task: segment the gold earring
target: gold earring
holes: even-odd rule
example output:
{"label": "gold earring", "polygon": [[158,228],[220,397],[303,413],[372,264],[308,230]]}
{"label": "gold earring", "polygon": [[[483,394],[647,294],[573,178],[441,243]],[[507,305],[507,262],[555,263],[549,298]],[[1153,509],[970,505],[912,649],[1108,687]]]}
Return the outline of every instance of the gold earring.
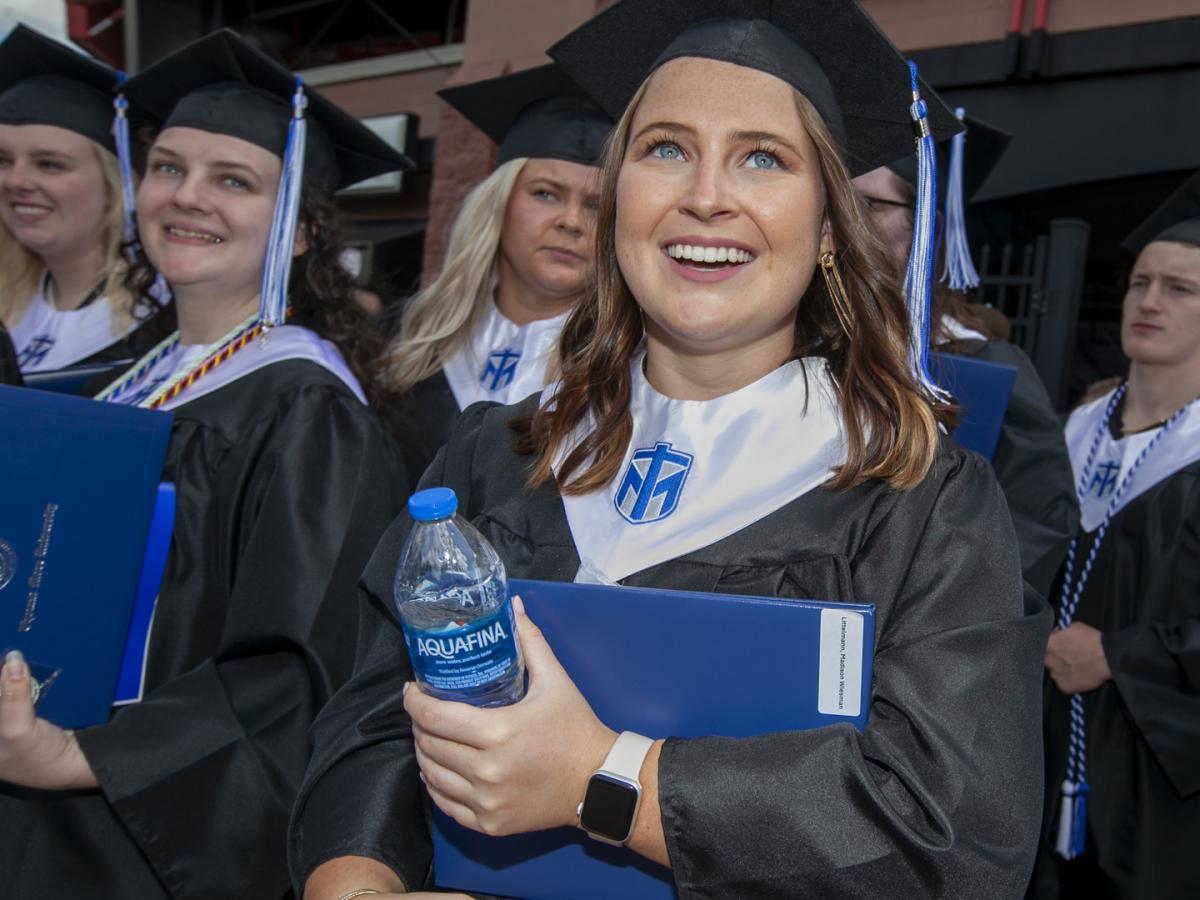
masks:
{"label": "gold earring", "polygon": [[850,312],[850,303],[836,263],[834,252],[826,251],[820,257],[820,266],[837,318],[848,338],[853,337],[852,319]]}

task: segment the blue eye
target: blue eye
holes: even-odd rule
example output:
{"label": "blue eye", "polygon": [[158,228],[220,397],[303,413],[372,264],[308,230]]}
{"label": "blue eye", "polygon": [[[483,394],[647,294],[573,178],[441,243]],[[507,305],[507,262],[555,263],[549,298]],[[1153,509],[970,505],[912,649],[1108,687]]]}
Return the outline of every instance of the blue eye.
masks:
{"label": "blue eye", "polygon": [[248,183],[234,176],[227,176],[222,179],[222,184],[227,187],[234,190],[241,191],[248,189]]}
{"label": "blue eye", "polygon": [[757,150],[750,155],[747,160],[748,165],[753,168],[766,169],[772,169],[781,168],[781,164],[775,155],[765,150]]}
{"label": "blue eye", "polygon": [[649,155],[666,160],[681,160],[684,156],[682,149],[675,142],[663,141],[653,146],[650,150]]}
{"label": "blue eye", "polygon": [[165,162],[160,162],[153,165],[153,170],[156,174],[171,175],[177,175],[182,173],[179,167],[171,163]]}

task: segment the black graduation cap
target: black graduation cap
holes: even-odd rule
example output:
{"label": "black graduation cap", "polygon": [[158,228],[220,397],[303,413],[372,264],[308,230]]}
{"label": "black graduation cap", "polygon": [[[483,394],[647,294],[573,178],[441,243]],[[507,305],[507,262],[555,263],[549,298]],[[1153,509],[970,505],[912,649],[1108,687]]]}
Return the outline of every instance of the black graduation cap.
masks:
{"label": "black graduation cap", "polygon": [[1133,255],[1139,254],[1149,243],[1160,241],[1183,243],[1200,246],[1200,171],[1197,171],[1136,229],[1123,241],[1122,248]]}
{"label": "black graduation cap", "polygon": [[18,23],[0,45],[0,124],[19,125],[39,124],[56,126],[73,131],[115,152],[112,128],[114,113],[112,91],[118,79],[114,70]]}
{"label": "black graduation cap", "polygon": [[[963,120],[965,127],[965,146],[963,154],[962,191],[964,202],[969,203],[978,192],[1001,159],[1012,139],[1011,135],[970,115],[966,115]],[[950,151],[952,135],[947,135],[937,144],[938,198],[947,197],[947,181],[950,171]],[[915,186],[917,182],[917,159],[915,153],[911,153],[889,164],[889,168],[903,180]]]}
{"label": "black graduation cap", "polygon": [[438,95],[461,113],[498,145],[497,165],[522,157],[558,159],[595,166],[602,155],[605,143],[614,123],[613,118],[598,106],[554,63],[499,77],[439,91]]}
{"label": "black graduation cap", "polygon": [[[660,64],[679,57],[699,57],[728,62],[772,74],[793,86],[810,100],[840,144],[851,175],[862,174],[913,152],[912,96],[908,66],[890,42],[854,0],[621,0],[551,47],[547,53],[611,115],[619,116],[646,77]],[[961,130],[960,123],[946,106],[922,84],[930,128],[937,140]]]}
{"label": "black graduation cap", "polygon": [[[238,137],[284,158],[297,80],[291,72],[228,29],[222,29],[187,45],[125,82],[124,94],[160,120],[162,128],[187,127]],[[307,86],[307,134],[304,171],[326,190],[340,189],[382,173],[415,168],[409,158],[383,141],[354,117]]]}

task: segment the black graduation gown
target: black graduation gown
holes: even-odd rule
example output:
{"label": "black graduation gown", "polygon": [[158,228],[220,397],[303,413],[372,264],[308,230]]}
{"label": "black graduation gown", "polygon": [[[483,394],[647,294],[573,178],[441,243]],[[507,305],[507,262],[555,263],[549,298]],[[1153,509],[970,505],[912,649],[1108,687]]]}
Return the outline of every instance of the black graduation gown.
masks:
{"label": "black graduation gown", "polygon": [[[876,603],[879,612],[871,718],[865,735],[847,725],[747,739],[668,739],[661,756],[659,786],[665,837],[682,898],[815,897],[1016,897],[1024,890],[1033,860],[1041,815],[1041,665],[1050,612],[1033,593],[1023,594],[1016,544],[1002,497],[985,460],[945,443],[923,484],[901,493],[875,482],[838,494],[818,488],[729,538],[628,577],[630,585]],[[314,757],[294,813],[289,852],[297,886],[325,859],[347,854],[371,856],[389,865],[413,888],[429,883],[431,844],[400,687],[411,675],[391,597],[393,570],[409,524],[401,518],[386,533],[364,574],[356,673],[314,724]],[[535,408],[532,398],[514,407],[473,406],[464,412],[449,443],[423,480],[456,489],[462,510],[497,548],[511,577],[571,580],[580,563],[556,487],[524,488],[529,459],[515,456],[510,420]]]}
{"label": "black graduation gown", "polygon": [[354,586],[371,550],[406,498],[406,474],[374,415],[335,376],[308,360],[274,363],[177,408],[163,477],[177,484],[177,511],[171,552],[151,634],[144,700],[116,711],[108,724],[78,732],[80,744],[102,788],[98,791],[40,793],[0,788],[0,815],[5,837],[0,857],[0,896],[30,898],[51,894],[93,898],[280,898],[289,892],[285,847],[287,819],[309,756],[308,728],[322,705],[351,672],[356,626]]}
{"label": "black graduation gown", "polygon": [[[1087,739],[1086,779],[1089,784],[1085,857],[1067,864],[1052,852],[1058,823],[1058,798],[1065,774],[1069,740],[1069,698],[1046,682],[1047,821],[1032,896],[1043,898],[1200,898],[1200,645],[1200,463],[1192,463],[1133,500],[1112,518],[1073,619],[1103,631],[1102,645],[1114,679],[1084,696]],[[1076,557],[1078,567],[1091,548],[1093,535],[1081,535]]]}
{"label": "black graduation gown", "polygon": [[1062,422],[1054,410],[1036,369],[1023,350],[1007,342],[960,340],[940,348],[958,355],[1016,367],[1017,373],[992,463],[1013,519],[1025,578],[1045,596],[1049,591],[1081,518]]}
{"label": "black graduation gown", "polygon": [[4,326],[0,323],[0,384],[19,386],[24,385],[21,375],[14,346],[10,336]]}
{"label": "black graduation gown", "polygon": [[448,439],[460,412],[457,402],[443,371],[438,372],[417,383],[404,398],[399,420],[403,433],[396,436],[404,454],[404,461],[414,489],[425,470]]}

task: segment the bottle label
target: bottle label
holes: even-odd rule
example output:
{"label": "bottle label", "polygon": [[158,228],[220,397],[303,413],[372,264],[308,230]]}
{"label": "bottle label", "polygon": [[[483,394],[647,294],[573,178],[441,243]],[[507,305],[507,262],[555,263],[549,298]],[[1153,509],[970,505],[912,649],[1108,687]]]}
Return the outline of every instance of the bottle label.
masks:
{"label": "bottle label", "polygon": [[448,630],[424,631],[405,626],[403,630],[411,662],[418,679],[441,691],[473,691],[503,677],[516,665],[518,656],[515,640],[515,622],[510,602],[505,602],[502,607],[484,617],[459,628]]}

